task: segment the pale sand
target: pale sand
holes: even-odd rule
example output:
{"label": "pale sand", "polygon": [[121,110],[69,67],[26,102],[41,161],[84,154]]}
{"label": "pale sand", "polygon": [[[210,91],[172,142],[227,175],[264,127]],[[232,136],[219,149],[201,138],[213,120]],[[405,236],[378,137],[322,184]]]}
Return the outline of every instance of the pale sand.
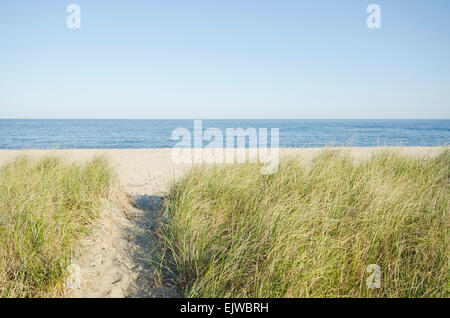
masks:
{"label": "pale sand", "polygon": [[[152,248],[156,246],[151,234],[155,227],[164,195],[168,192],[170,185],[181,177],[192,166],[187,164],[174,164],[171,159],[171,149],[124,149],[120,150],[110,149],[73,149],[69,150],[0,150],[0,166],[18,156],[25,155],[38,159],[44,156],[56,156],[72,162],[83,162],[99,155],[105,155],[117,173],[120,184],[136,201],[140,209],[130,207],[106,206],[95,228],[76,253],[73,262],[80,269],[77,274],[81,277],[81,287],[67,289],[66,297],[169,297],[180,296],[179,292],[161,283],[161,279],[148,262],[152,257]],[[434,156],[440,153],[445,147],[392,147],[391,149],[406,155],[417,156]],[[324,149],[319,148],[297,149],[280,149],[281,157],[297,156],[308,161]],[[349,153],[356,160],[367,158],[375,153],[385,150],[385,146],[375,148],[337,148]]]}
{"label": "pale sand", "polygon": [[[133,195],[162,195],[166,193],[170,184],[178,179],[192,165],[184,164],[176,164],[171,161],[171,149],[164,149],[75,149],[53,150],[0,150],[0,165],[20,155],[27,155],[38,158],[43,156],[54,155],[72,161],[82,162],[90,159],[98,155],[106,155],[117,172],[120,182],[129,193]],[[445,147],[352,147],[350,148],[332,148],[347,151],[355,158],[365,158],[374,153],[387,149],[395,150],[407,155],[426,156],[432,156],[441,152]],[[280,150],[281,157],[286,156],[298,155],[309,160],[324,149],[322,148],[289,148]]]}

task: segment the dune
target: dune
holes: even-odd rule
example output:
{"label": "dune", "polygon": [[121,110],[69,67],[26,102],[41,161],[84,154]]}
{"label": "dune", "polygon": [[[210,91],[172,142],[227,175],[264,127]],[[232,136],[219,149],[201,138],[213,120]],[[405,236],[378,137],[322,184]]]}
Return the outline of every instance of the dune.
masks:
{"label": "dune", "polygon": [[[110,163],[118,175],[121,184],[127,192],[133,195],[162,195],[167,193],[169,185],[180,178],[193,165],[182,163],[174,163],[171,158],[171,148],[166,148],[158,149],[152,148],[150,149],[66,149],[44,150],[39,149],[21,150],[0,150],[0,165],[5,163],[18,156],[25,155],[36,158],[47,156],[53,156],[60,157],[69,161],[84,162],[100,155],[104,155],[109,159]],[[348,153],[356,159],[363,159],[376,153],[387,149],[394,150],[406,155],[419,156],[434,156],[440,153],[445,147],[341,147],[337,148],[332,148],[350,152]],[[280,157],[293,156],[300,156],[306,160],[310,160],[325,148],[280,148]]]}
{"label": "dune", "polygon": [[[76,252],[73,265],[75,277],[81,277],[81,283],[68,289],[64,297],[172,297],[181,295],[180,291],[164,287],[159,276],[147,261],[152,250],[157,244],[154,236],[148,234],[148,230],[154,228],[158,220],[158,212],[163,201],[162,197],[168,193],[171,185],[187,173],[193,165],[184,163],[175,163],[171,158],[171,149],[62,149],[42,150],[38,149],[22,150],[0,150],[0,166],[16,158],[25,155],[35,160],[48,156],[60,158],[69,162],[85,163],[99,156],[105,156],[117,175],[121,187],[126,195],[130,195],[134,200],[134,204],[115,205],[106,207],[89,237],[84,241]],[[388,149],[408,156],[433,157],[442,152],[446,147],[343,147],[334,149],[349,153],[352,159],[361,160]],[[308,161],[322,152],[323,148],[282,148],[280,152],[280,158],[295,157]]]}

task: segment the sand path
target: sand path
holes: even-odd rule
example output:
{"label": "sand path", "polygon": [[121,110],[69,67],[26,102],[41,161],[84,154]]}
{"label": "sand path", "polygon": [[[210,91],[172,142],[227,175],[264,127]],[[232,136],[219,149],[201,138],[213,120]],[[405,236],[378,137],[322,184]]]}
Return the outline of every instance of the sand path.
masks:
{"label": "sand path", "polygon": [[[170,149],[132,149],[128,150],[98,149],[70,149],[66,150],[0,150],[0,165],[20,155],[28,155],[34,158],[51,155],[73,162],[81,162],[89,160],[98,155],[105,155],[117,173],[121,186],[135,199],[136,207],[105,206],[103,213],[88,239],[83,242],[75,254],[73,262],[75,266],[74,276],[79,278],[79,286],[76,284],[67,290],[66,297],[172,297],[181,295],[178,291],[161,283],[161,279],[151,264],[155,260],[152,251],[155,247],[154,232],[163,202],[163,197],[168,191],[170,185],[181,177],[191,167],[186,164],[176,164],[171,161]],[[443,147],[395,147],[394,149],[407,155],[434,156],[442,151]],[[307,160],[313,158],[322,149],[282,149],[281,156],[299,155]],[[354,158],[365,158],[385,148],[346,148]]]}
{"label": "sand path", "polygon": [[162,198],[158,196],[141,196],[135,199],[140,208],[130,208],[125,211],[116,206],[105,207],[104,213],[90,237],[84,241],[74,258],[74,262],[79,268],[81,278],[80,285],[68,289],[66,297],[112,297],[116,298],[129,297],[175,297],[180,295],[175,289],[163,286],[158,273],[152,265],[152,255],[152,251],[156,246],[153,235],[159,210],[163,203]]}

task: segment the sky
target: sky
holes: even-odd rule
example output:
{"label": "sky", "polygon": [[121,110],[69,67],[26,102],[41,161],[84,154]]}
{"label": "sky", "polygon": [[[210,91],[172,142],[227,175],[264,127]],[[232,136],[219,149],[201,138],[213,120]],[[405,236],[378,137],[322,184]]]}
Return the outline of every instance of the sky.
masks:
{"label": "sky", "polygon": [[[137,1],[92,0],[48,1],[0,0],[0,118],[78,118],[235,119],[286,119],[427,118],[450,119],[450,0],[348,0],[344,1],[328,0],[183,0]],[[81,7],[81,28],[69,29],[66,24],[67,7],[72,2]],[[378,4],[381,10],[381,29],[368,28],[366,7],[373,3]]]}

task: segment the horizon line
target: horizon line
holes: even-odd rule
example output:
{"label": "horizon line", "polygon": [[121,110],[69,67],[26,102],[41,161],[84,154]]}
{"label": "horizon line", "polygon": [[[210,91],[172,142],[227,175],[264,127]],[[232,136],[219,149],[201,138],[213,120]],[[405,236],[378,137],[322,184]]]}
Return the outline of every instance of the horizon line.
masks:
{"label": "horizon line", "polygon": [[385,118],[94,118],[90,117],[84,118],[77,118],[63,117],[59,118],[45,117],[0,117],[0,120],[450,120],[450,118]]}

